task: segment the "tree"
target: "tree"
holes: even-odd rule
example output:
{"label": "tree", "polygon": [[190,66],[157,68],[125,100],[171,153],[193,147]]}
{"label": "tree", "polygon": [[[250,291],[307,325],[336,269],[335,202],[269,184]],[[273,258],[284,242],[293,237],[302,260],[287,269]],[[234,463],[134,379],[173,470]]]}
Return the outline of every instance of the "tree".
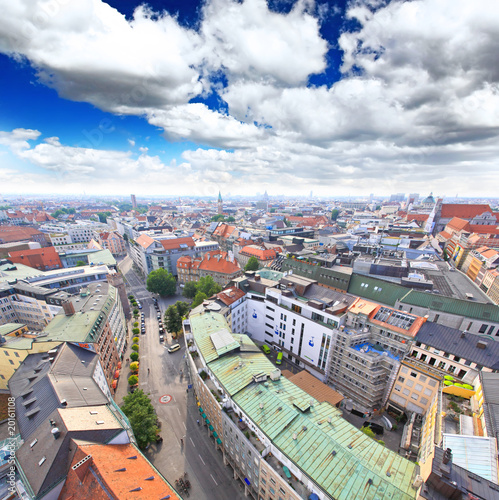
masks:
{"label": "tree", "polygon": [[175,306],[181,318],[185,316],[186,316],[190,309],[190,305],[186,302],[181,301],[177,301],[175,304]]}
{"label": "tree", "polygon": [[259,263],[256,257],[255,256],[251,256],[248,261],[244,269],[246,271],[257,271],[259,268]]}
{"label": "tree", "polygon": [[79,267],[88,265],[88,263],[84,261],[78,260],[76,263],[76,267]]}
{"label": "tree", "polygon": [[159,429],[156,424],[157,418],[154,408],[148,395],[143,392],[144,391],[140,389],[124,397],[123,404],[121,408],[123,412],[127,417],[134,433],[139,448],[144,449],[150,443],[155,441]]}
{"label": "tree", "polygon": [[179,313],[175,305],[170,305],[165,313],[165,325],[167,330],[171,333],[178,333],[182,326],[182,318]]}
{"label": "tree", "polygon": [[133,327],[132,332],[134,335],[138,335],[140,333],[140,329],[138,328],[134,328]]}
{"label": "tree", "polygon": [[235,218],[233,216],[229,216],[228,218],[227,216],[226,222],[235,222]]}
{"label": "tree", "polygon": [[128,378],[128,382],[130,386],[132,386],[137,385],[138,381],[138,377],[136,375],[132,375]]}
{"label": "tree", "polygon": [[197,291],[203,293],[208,297],[210,297],[215,294],[220,292],[222,290],[221,286],[216,283],[211,276],[207,276],[200,279],[197,285]]}
{"label": "tree", "polygon": [[138,344],[139,340],[139,337],[133,337],[132,341],[134,344]]}
{"label": "tree", "polygon": [[176,290],[176,281],[173,275],[164,269],[158,269],[150,273],[147,279],[147,290],[152,293],[156,293],[162,296],[170,296],[175,294]]}
{"label": "tree", "polygon": [[271,208],[270,211],[270,213],[275,213],[276,212],[276,208]]}
{"label": "tree", "polygon": [[287,227],[289,227],[293,224],[285,218],[284,217],[283,221]]}
{"label": "tree", "polygon": [[139,351],[139,347],[138,344],[133,344],[131,347],[132,350],[135,351]]}
{"label": "tree", "polygon": [[106,212],[98,212],[97,214],[101,223],[106,223],[107,221],[107,217],[111,216],[113,214],[109,211],[104,211]]}
{"label": "tree", "polygon": [[132,372],[137,372],[139,368],[139,363],[137,362],[133,362],[130,364],[130,368]]}
{"label": "tree", "polygon": [[197,283],[192,281],[190,282],[185,283],[183,290],[183,296],[187,298],[192,299],[194,298],[197,292]]}
{"label": "tree", "polygon": [[194,308],[198,306],[203,303],[203,301],[207,299],[207,295],[202,292],[198,292],[196,295],[192,304],[192,308]]}
{"label": "tree", "polygon": [[130,354],[130,359],[133,361],[137,361],[139,358],[139,354],[135,351]]}
{"label": "tree", "polygon": [[212,222],[217,222],[224,221],[225,219],[224,215],[222,214],[218,214],[214,216],[211,219]]}
{"label": "tree", "polygon": [[333,209],[331,213],[331,219],[334,221],[336,221],[340,213],[340,210],[336,209]]}
{"label": "tree", "polygon": [[303,217],[303,214],[300,212],[299,212],[294,215],[297,217]]}

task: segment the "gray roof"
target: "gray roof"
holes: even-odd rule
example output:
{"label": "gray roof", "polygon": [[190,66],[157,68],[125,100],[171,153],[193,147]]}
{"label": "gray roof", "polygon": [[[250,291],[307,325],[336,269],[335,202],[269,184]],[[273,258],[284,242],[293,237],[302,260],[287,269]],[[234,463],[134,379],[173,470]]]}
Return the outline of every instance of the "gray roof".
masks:
{"label": "gray roof", "polygon": [[98,354],[89,351],[72,344],[68,343],[58,347],[58,355],[51,365],[48,353],[32,354],[26,357],[9,382],[9,386],[12,396],[16,398],[16,417],[22,438],[26,440],[48,417],[55,409],[63,407],[60,401],[65,400],[67,408],[103,405],[108,404],[109,400],[92,377],[98,362]]}
{"label": "gray roof", "polygon": [[484,404],[484,415],[489,435],[493,434],[496,438],[499,438],[499,373],[483,372],[483,370],[480,374]]}
{"label": "gray roof", "polygon": [[[499,343],[489,338],[481,337],[477,335],[467,333],[462,338],[463,332],[457,329],[427,321],[421,326],[414,340],[448,353],[489,368],[499,370]],[[486,343],[485,349],[477,347],[478,340]]]}
{"label": "gray roof", "polygon": [[[432,473],[421,491],[421,496],[426,499],[439,500],[449,498],[461,499],[463,500],[469,498],[468,493],[476,496],[481,499],[492,500],[499,500],[499,486],[478,475],[463,468],[454,463],[449,462],[450,479],[445,478],[441,472],[441,468],[444,452],[443,448],[435,447],[435,453],[432,465]],[[458,496],[457,492],[461,492],[462,496]]]}
{"label": "gray roof", "polygon": [[[99,409],[99,416],[92,419],[92,423],[84,417],[80,423],[74,423],[74,417],[64,414],[69,411],[65,409],[55,409],[47,417],[16,452],[16,460],[28,482],[35,496],[41,497],[67,475],[70,466],[77,446],[72,440],[83,440],[94,443],[107,443],[124,429],[121,426],[116,419],[104,415],[110,411],[103,412]],[[107,423],[99,428],[95,422],[97,418],[105,418]],[[60,435],[56,440],[51,432],[55,427],[60,431]]]}

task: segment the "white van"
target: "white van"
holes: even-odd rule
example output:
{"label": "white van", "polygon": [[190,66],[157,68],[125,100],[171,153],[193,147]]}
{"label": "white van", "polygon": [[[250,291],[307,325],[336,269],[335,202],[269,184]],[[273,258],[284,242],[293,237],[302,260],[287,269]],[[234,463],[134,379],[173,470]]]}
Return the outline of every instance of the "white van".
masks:
{"label": "white van", "polygon": [[177,351],[181,349],[181,346],[177,343],[178,344],[173,344],[168,350],[169,353],[172,353]]}

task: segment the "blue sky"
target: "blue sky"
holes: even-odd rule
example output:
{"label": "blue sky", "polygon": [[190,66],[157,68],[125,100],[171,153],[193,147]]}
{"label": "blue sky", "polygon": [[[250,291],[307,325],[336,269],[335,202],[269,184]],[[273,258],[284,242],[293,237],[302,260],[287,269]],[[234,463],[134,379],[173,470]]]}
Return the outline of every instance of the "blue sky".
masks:
{"label": "blue sky", "polygon": [[432,191],[438,195],[495,196],[499,185],[497,162],[499,150],[499,74],[496,58],[499,48],[499,6],[495,3],[479,0],[471,6],[466,0],[350,1],[227,0],[150,2],[82,0],[78,2],[21,0],[4,4],[0,34],[0,194],[61,193],[215,196],[219,191],[250,195],[267,190],[271,194],[334,196]]}

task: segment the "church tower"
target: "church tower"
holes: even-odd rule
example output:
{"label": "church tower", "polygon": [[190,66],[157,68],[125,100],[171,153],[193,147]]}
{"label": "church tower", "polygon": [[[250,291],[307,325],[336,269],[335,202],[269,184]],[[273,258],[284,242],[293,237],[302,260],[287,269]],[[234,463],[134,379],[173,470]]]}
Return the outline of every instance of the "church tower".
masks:
{"label": "church tower", "polygon": [[217,213],[220,215],[224,214],[223,213],[223,203],[220,191],[219,190],[218,203],[218,208]]}

